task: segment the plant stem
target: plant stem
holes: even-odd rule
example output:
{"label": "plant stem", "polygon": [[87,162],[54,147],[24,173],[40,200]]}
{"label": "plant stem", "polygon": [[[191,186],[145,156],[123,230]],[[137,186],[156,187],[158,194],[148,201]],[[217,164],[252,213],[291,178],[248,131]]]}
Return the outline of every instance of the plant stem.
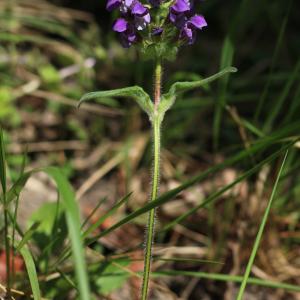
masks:
{"label": "plant stem", "polygon": [[155,110],[157,111],[158,106],[160,102],[161,97],[161,93],[162,75],[162,67],[161,60],[159,59],[157,59],[155,70],[155,77],[154,82],[155,80],[154,87],[154,100]]}
{"label": "plant stem", "polygon": [[[158,195],[160,174],[160,133],[161,119],[158,112],[158,106],[160,102],[161,92],[161,88],[162,68],[159,60],[155,69],[155,80],[154,101],[155,109],[153,117],[151,121],[152,122],[153,138],[153,145],[154,149],[153,154],[153,169],[152,186],[150,202],[156,199]],[[147,300],[148,296],[149,279],[151,271],[152,249],[153,242],[155,233],[155,209],[152,209],[149,213],[148,219],[148,223],[146,241],[145,246],[144,265],[143,282],[142,287],[142,291],[141,300]]]}

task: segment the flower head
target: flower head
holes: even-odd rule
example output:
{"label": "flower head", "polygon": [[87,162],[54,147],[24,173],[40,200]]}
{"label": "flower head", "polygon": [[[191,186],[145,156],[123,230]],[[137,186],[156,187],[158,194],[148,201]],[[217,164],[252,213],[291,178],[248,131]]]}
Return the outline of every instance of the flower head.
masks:
{"label": "flower head", "polygon": [[182,44],[193,44],[196,39],[197,31],[208,25],[204,17],[195,13],[195,9],[194,0],[175,0],[171,3],[164,0],[143,0],[148,2],[144,5],[142,0],[107,0],[106,8],[110,11],[117,9],[120,13],[121,17],[116,20],[113,25],[113,30],[119,34],[122,45],[127,48],[134,44],[141,43],[144,48],[150,47],[152,50],[157,44],[161,56],[161,49],[166,49],[163,51],[167,57],[168,47],[175,48]]}

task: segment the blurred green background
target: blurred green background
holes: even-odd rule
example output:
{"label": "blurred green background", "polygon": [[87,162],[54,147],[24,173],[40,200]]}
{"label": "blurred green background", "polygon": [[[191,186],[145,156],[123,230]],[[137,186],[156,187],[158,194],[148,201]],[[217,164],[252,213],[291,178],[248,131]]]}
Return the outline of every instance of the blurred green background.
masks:
{"label": "blurred green background", "polygon": [[[105,11],[106,0],[51,1],[35,0],[0,0],[0,123],[4,127],[11,179],[17,178],[26,152],[28,168],[52,165],[58,165],[70,179],[77,193],[84,215],[88,215],[101,197],[108,197],[107,211],[124,194],[133,191],[135,196],[121,212],[122,216],[145,204],[148,195],[149,173],[148,169],[151,164],[151,136],[147,117],[131,101],[109,98],[83,105],[79,111],[76,106],[81,96],[87,92],[117,88],[138,84],[151,93],[153,86],[153,66],[151,61],[145,61],[134,48],[123,49],[111,27],[116,14]],[[167,90],[174,81],[196,80],[214,74],[227,65],[237,67],[239,71],[197,91],[192,92],[179,99],[163,123],[162,192],[169,190],[192,176],[222,162],[227,158],[240,153],[257,142],[266,143],[266,147],[233,166],[229,166],[217,174],[211,174],[202,185],[197,185],[182,195],[159,213],[159,221],[164,225],[189,209],[218,188],[225,186],[277,150],[282,143],[298,137],[300,132],[300,1],[237,0],[225,1],[208,0],[201,2],[200,8],[208,23],[208,27],[198,34],[197,43],[191,47],[182,47],[175,62],[165,62],[163,89]],[[168,245],[204,247],[206,252],[197,257],[225,262],[219,266],[204,266],[203,270],[233,274],[242,274],[248,259],[261,217],[272,189],[280,164],[279,160],[271,163],[243,182],[237,190],[232,189],[221,197],[221,201],[194,215],[180,228],[158,238],[158,245]],[[299,284],[300,205],[298,200],[300,195],[299,172],[299,143],[290,150],[285,172],[271,218],[272,222],[267,231],[258,256],[255,276]],[[117,253],[122,249],[137,249],[143,237],[143,225],[146,219],[140,218],[128,229],[132,235],[132,242],[119,240],[120,233],[97,248],[102,253]],[[199,293],[209,299],[233,299],[234,287],[220,283],[213,285],[208,280],[200,284],[196,281],[186,299],[198,299]],[[51,194],[51,184],[43,178],[36,178],[43,188],[30,190],[26,198],[37,202],[33,207],[23,206],[19,219],[26,220]],[[297,299],[300,295],[254,288],[249,291],[249,299]],[[165,282],[172,294],[181,295],[189,283],[187,279]],[[198,270],[200,268],[183,265],[184,269]],[[173,263],[172,269],[183,267],[180,263]],[[274,145],[267,144],[268,138],[275,139]],[[59,297],[52,290],[48,297]],[[165,294],[154,299],[169,299]],[[118,153],[125,153],[125,159],[120,159]],[[88,181],[96,173],[96,182]],[[118,214],[106,226],[120,218]],[[114,287],[103,293],[108,295]]]}

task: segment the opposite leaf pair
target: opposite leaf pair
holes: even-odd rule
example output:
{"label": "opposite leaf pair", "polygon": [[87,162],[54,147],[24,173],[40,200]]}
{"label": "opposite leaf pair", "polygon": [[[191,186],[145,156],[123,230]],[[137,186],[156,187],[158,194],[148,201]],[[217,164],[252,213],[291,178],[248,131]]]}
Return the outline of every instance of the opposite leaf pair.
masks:
{"label": "opposite leaf pair", "polygon": [[143,111],[147,113],[152,122],[154,118],[158,117],[160,122],[162,122],[165,114],[173,105],[178,95],[193,89],[198,88],[207,84],[229,73],[233,73],[237,71],[237,69],[233,67],[229,67],[224,69],[218,73],[207,78],[202,80],[189,82],[177,82],[172,85],[168,92],[161,96],[161,100],[157,108],[156,108],[149,95],[141,87],[137,86],[128,87],[114,90],[93,92],[84,95],[80,100],[79,106],[84,102],[90,100],[98,98],[113,97],[120,97],[131,98],[136,101]]}

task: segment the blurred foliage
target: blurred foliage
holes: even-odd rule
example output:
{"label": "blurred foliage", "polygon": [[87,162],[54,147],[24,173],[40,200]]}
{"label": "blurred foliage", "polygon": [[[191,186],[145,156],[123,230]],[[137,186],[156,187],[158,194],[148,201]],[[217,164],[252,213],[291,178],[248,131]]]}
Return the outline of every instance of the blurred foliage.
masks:
{"label": "blurred foliage", "polygon": [[[114,16],[106,11],[104,0],[57,0],[53,1],[35,0],[0,0],[0,122],[9,133],[5,136],[9,153],[10,177],[15,181],[24,162],[22,153],[27,151],[26,147],[20,149],[19,145],[34,144],[28,154],[30,166],[58,164],[73,181],[76,188],[89,175],[118,154],[118,144],[135,137],[139,133],[148,134],[148,119],[130,101],[111,98],[102,99],[97,105],[76,110],[77,101],[86,92],[119,88],[140,84],[151,94],[153,88],[151,63],[144,61],[134,49],[123,50],[111,29]],[[210,166],[217,164],[215,170],[221,171],[220,162],[229,156],[227,167],[232,167],[231,158],[244,154],[244,160],[236,160],[235,170],[245,173],[278,150],[279,145],[300,135],[300,76],[299,1],[238,0],[226,1],[209,0],[201,2],[202,12],[210,25],[199,34],[198,41],[194,46],[181,48],[175,63],[165,63],[163,90],[167,90],[176,80],[200,80],[228,65],[237,67],[239,72],[199,91],[191,92],[179,99],[167,116],[163,128],[164,166],[162,182],[176,180],[183,183],[190,174],[200,174]],[[250,227],[241,242],[246,250],[241,255],[241,262],[247,260],[251,239],[256,232],[258,219],[244,221],[249,216],[243,210],[248,209],[251,196],[261,184],[260,175],[251,175],[248,179],[248,202],[244,203],[230,194],[229,201],[209,205],[206,212],[183,224],[188,229],[205,236],[208,240],[208,258],[232,262],[232,249],[226,243],[227,239],[236,241],[243,226]],[[298,199],[300,195],[299,174],[299,146],[291,149],[279,187],[278,195],[274,204],[274,228],[284,236],[280,241],[288,259],[292,259],[299,248],[299,235],[290,233],[299,232],[300,208]],[[32,238],[40,252],[45,245],[58,245],[66,239],[66,225],[61,212],[56,209],[56,204],[47,204],[31,216],[32,222],[41,222]],[[132,167],[130,158],[104,183],[105,193],[115,195],[109,189],[109,180],[114,184],[125,176],[129,187],[131,178],[142,180],[142,188],[147,184],[148,178],[144,179],[140,170],[150,165],[151,144],[147,143],[136,166]],[[128,276],[124,272],[121,276],[99,277],[99,272],[114,273],[119,268],[107,261],[91,267],[90,274],[96,280],[92,291],[106,294],[122,285]],[[75,289],[74,274],[67,267],[58,278],[40,284],[45,296],[51,299],[66,299],[70,289]],[[100,160],[83,170],[76,163],[77,158],[84,158],[99,145],[105,144],[107,140],[111,141]],[[47,155],[49,143],[40,152],[35,150],[39,143],[46,141],[55,142],[75,140],[75,148],[55,150]],[[274,161],[268,165],[262,193],[268,194],[279,165]],[[36,262],[39,272],[47,270],[48,249]],[[225,289],[223,285],[218,286],[218,292],[212,292],[211,286],[204,283],[205,289],[211,291],[212,297],[219,297]],[[103,246],[91,245],[102,254],[111,251]],[[158,241],[169,243],[169,235],[161,234]],[[128,212],[140,206],[140,202],[127,205]],[[259,150],[247,153],[251,146],[264,145]],[[53,239],[53,234],[60,227],[60,239]],[[178,284],[174,290],[184,289],[188,282]],[[228,272],[228,264],[216,271]],[[124,186],[112,188],[123,194]],[[262,205],[264,199],[260,193],[258,206]],[[178,244],[183,245],[185,239],[181,236]],[[214,176],[214,172],[208,172],[207,176]],[[262,250],[268,249],[274,247],[266,246]]]}

